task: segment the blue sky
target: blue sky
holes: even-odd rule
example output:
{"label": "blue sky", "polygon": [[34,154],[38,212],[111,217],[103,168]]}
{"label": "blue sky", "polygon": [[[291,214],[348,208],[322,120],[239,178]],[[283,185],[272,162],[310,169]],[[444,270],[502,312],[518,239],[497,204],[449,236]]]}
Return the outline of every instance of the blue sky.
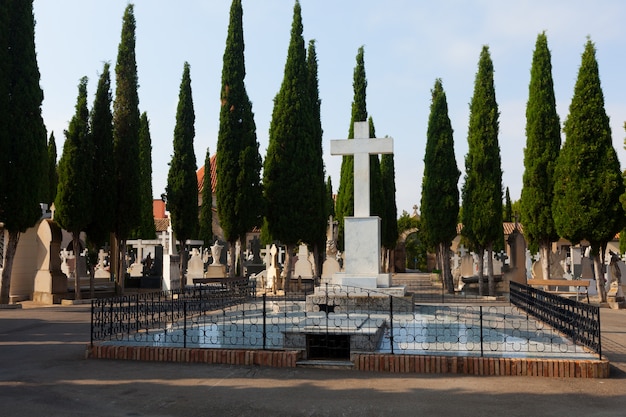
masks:
{"label": "blue sky", "polygon": [[[546,30],[552,59],[557,109],[562,122],[566,119],[587,35],[595,43],[606,109],[611,121],[613,143],[624,170],[626,162],[624,146],[626,111],[626,59],[626,2],[619,0],[580,1],[576,0],[482,1],[449,0],[434,2],[407,0],[301,0],[305,40],[315,39],[318,57],[324,152],[327,175],[331,175],[335,193],[338,187],[341,157],[329,155],[330,140],[347,137],[351,113],[353,71],[358,47],[365,46],[368,114],[373,117],[378,137],[391,136],[394,140],[398,216],[420,202],[423,162],[431,92],[436,78],[441,78],[446,92],[454,136],[457,164],[463,173],[470,103],[481,47],[488,44],[495,69],[494,79],[500,114],[500,142],[504,187],[509,187],[513,201],[521,195],[525,139],[525,113],[532,56],[537,34]],[[231,0],[135,0],[135,10],[140,109],[149,115],[153,150],[153,193],[157,197],[165,190],[168,166],[173,150],[172,141],[179,88],[185,60],[190,63],[196,122],[195,152],[198,165],[203,164],[207,147],[215,153],[219,123],[219,94],[223,56]],[[60,156],[64,138],[63,131],[74,113],[79,78],[89,76],[88,94],[90,108],[104,61],[115,64],[126,0],[35,0],[36,48],[44,95],[43,116],[49,133],[54,131]],[[243,0],[247,92],[253,104],[261,157],[265,157],[274,98],[280,88],[290,34],[294,0]]]}

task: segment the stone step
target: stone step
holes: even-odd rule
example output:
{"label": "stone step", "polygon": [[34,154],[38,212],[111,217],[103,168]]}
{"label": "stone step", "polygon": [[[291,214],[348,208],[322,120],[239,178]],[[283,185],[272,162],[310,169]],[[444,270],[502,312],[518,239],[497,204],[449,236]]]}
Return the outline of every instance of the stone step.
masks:
{"label": "stone step", "polygon": [[296,362],[297,367],[309,368],[326,369],[354,369],[354,363],[348,360],[301,360]]}

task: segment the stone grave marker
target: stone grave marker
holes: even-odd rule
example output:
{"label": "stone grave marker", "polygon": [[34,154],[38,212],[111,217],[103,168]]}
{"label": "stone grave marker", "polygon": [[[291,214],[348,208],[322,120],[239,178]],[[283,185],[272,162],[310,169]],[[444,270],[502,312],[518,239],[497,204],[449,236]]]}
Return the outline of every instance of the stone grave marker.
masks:
{"label": "stone grave marker", "polygon": [[196,248],[192,248],[191,255],[187,265],[188,267],[186,274],[186,285],[194,285],[193,279],[202,279],[204,276],[204,262],[201,255],[200,251]]}

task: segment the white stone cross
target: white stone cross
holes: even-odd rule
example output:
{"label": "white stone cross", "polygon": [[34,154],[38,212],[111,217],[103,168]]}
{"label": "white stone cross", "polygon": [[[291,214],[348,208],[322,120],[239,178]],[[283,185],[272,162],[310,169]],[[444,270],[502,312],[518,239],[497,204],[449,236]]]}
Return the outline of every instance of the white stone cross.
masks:
{"label": "white stone cross", "polygon": [[389,154],[393,153],[393,138],[369,138],[369,122],[354,122],[354,139],[342,140],[331,140],[330,147],[331,155],[354,155],[354,217],[370,217],[370,155],[375,154]]}

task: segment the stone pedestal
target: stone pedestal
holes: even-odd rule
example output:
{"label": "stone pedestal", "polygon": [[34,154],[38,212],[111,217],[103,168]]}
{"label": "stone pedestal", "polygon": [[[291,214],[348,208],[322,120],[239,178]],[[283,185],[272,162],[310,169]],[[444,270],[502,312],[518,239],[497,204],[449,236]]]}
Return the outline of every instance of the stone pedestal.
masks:
{"label": "stone pedestal", "polygon": [[211,264],[213,265],[208,265],[207,270],[204,275],[205,278],[225,278],[226,276],[226,269],[225,265],[215,265]]}
{"label": "stone pedestal", "polygon": [[607,294],[607,301],[611,309],[622,309],[626,308],[626,300],[623,292],[619,283],[615,281],[611,283],[609,292]]}
{"label": "stone pedestal", "polygon": [[391,273],[381,273],[380,252],[381,233],[380,229],[381,219],[377,217],[346,217],[345,222],[345,241],[344,264],[344,272],[337,272],[333,274],[332,283],[338,285],[352,286],[369,289],[391,288]]}

